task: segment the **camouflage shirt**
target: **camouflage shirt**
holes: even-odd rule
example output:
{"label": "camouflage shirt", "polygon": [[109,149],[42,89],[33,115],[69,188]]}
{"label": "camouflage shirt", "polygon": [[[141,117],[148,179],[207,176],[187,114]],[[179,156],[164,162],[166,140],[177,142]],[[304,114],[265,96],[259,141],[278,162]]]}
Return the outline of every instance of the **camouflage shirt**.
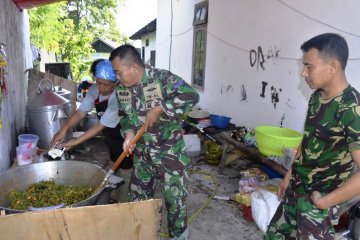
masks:
{"label": "camouflage shirt", "polygon": [[168,139],[171,139],[179,135],[181,128],[181,118],[184,113],[190,111],[193,106],[198,102],[199,98],[198,93],[181,78],[168,71],[152,68],[146,65],[143,78],[140,83],[130,88],[125,87],[120,85],[116,87],[116,94],[119,104],[119,112],[121,127],[121,131],[122,135],[131,129],[136,130],[145,122],[146,115],[148,110],[155,106],[160,105],[164,111],[160,118],[144,135],[140,142],[152,145],[158,146]]}
{"label": "camouflage shirt", "polygon": [[299,193],[310,193],[315,190],[320,192],[327,193],[332,191],[345,182],[350,175],[354,166],[354,162],[351,156],[351,152],[360,149],[360,95],[355,89],[350,86],[339,95],[329,100],[323,100],[320,96],[320,91],[315,91],[311,97],[309,103],[300,157],[294,161],[293,168],[292,188]]}

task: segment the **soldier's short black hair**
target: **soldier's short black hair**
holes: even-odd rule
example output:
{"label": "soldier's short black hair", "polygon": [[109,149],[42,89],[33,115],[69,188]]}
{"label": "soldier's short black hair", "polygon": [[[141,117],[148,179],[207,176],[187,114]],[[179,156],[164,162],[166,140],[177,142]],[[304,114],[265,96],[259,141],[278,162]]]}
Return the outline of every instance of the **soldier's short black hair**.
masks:
{"label": "soldier's short black hair", "polygon": [[312,47],[318,50],[320,57],[326,59],[330,59],[334,58],[338,60],[341,65],[343,70],[345,70],[348,58],[349,52],[348,46],[346,40],[341,36],[337,34],[333,33],[326,33],[314,37],[302,44],[300,49],[307,53]]}
{"label": "soldier's short black hair", "polygon": [[129,44],[124,44],[113,50],[110,54],[109,60],[112,61],[115,57],[119,57],[121,60],[125,60],[128,64],[130,64],[134,63],[142,67],[145,67],[143,60],[141,58],[139,51],[133,46]]}
{"label": "soldier's short black hair", "polygon": [[93,62],[90,67],[90,74],[91,72],[94,77],[96,72],[96,67],[98,63],[106,59],[98,59],[94,61]]}

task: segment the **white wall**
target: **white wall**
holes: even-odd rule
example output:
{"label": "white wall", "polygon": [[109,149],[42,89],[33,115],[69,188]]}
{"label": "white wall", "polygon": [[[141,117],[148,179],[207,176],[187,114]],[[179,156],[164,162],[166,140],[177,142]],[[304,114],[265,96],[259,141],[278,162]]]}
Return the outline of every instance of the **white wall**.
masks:
{"label": "white wall", "polygon": [[17,142],[17,136],[20,131],[25,125],[25,110],[27,98],[27,74],[24,74],[25,70],[32,67],[32,60],[29,35],[29,22],[27,12],[26,10],[20,12],[13,2],[12,0],[0,0],[0,41],[6,45],[5,51],[6,50],[8,61],[7,73],[8,93],[9,91],[8,97],[3,96],[1,104],[1,115],[3,126],[0,130],[0,173],[8,169],[14,153]]}
{"label": "white wall", "polygon": [[[194,7],[194,2],[198,2],[191,0],[172,0],[173,17],[172,32],[173,38],[170,37],[171,29],[171,1],[165,0],[158,0],[156,42],[156,67],[164,69],[170,70],[183,78],[191,84],[192,49],[193,41],[193,33],[192,26]],[[170,45],[171,47],[171,55],[170,52]],[[169,65],[169,59],[171,60]]]}
{"label": "white wall", "polygon": [[[148,64],[150,63],[151,51],[156,50],[156,32],[152,32],[150,33],[145,35],[141,37],[141,46],[144,47],[145,47],[145,57],[144,62]],[[150,40],[149,41],[149,46],[146,46],[146,39]]]}
{"label": "white wall", "polygon": [[[244,125],[248,127],[254,127],[258,125],[281,125],[302,131],[307,107],[307,102],[311,93],[300,74],[302,69],[300,44],[316,35],[326,32],[336,32],[345,37],[348,42],[350,50],[350,58],[346,72],[350,83],[360,91],[360,82],[356,80],[360,73],[360,26],[358,22],[358,14],[360,10],[360,2],[356,0],[349,0],[345,2],[340,0],[297,1],[283,0],[209,0],[209,7],[205,85],[205,89],[200,94],[200,101],[199,106],[214,113],[232,117],[232,122],[238,125]],[[171,71],[191,82],[191,57],[193,29],[182,35],[173,37],[171,64]],[[168,69],[169,53],[169,40],[159,44],[169,37],[170,21],[170,1],[164,0],[158,0],[157,45],[157,67]],[[192,27],[194,5],[200,1],[188,0],[172,0],[174,13],[173,28],[173,34],[178,34]],[[264,71],[257,60],[252,68],[250,64],[250,51],[254,49],[257,54],[260,46],[265,58]],[[274,106],[271,96],[276,90],[278,94],[279,102]],[[259,96],[262,92],[262,81],[267,83],[263,97]]]}

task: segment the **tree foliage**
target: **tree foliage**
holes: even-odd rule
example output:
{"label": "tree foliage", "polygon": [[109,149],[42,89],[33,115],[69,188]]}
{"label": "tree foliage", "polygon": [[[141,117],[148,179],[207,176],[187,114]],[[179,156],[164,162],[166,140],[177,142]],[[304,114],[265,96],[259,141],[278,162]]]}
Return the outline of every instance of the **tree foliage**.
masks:
{"label": "tree foliage", "polygon": [[55,52],[60,59],[65,62],[70,62],[74,80],[79,80],[89,67],[89,60],[93,51],[91,44],[95,39],[100,38],[121,44],[127,42],[128,38],[120,33],[116,26],[115,15],[116,17],[116,7],[122,0],[70,0],[39,7],[29,10],[31,37],[31,41],[37,46],[51,52]]}

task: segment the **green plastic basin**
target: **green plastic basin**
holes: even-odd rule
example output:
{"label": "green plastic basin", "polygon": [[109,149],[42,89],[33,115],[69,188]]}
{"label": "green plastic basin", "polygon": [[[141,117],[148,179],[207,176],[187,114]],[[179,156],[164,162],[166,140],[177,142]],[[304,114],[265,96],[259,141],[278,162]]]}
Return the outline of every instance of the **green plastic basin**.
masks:
{"label": "green plastic basin", "polygon": [[283,148],[297,148],[301,142],[302,138],[302,134],[294,130],[288,128],[272,126],[259,126],[255,128],[255,137],[259,152],[268,157],[271,156],[277,156],[284,157]]}

